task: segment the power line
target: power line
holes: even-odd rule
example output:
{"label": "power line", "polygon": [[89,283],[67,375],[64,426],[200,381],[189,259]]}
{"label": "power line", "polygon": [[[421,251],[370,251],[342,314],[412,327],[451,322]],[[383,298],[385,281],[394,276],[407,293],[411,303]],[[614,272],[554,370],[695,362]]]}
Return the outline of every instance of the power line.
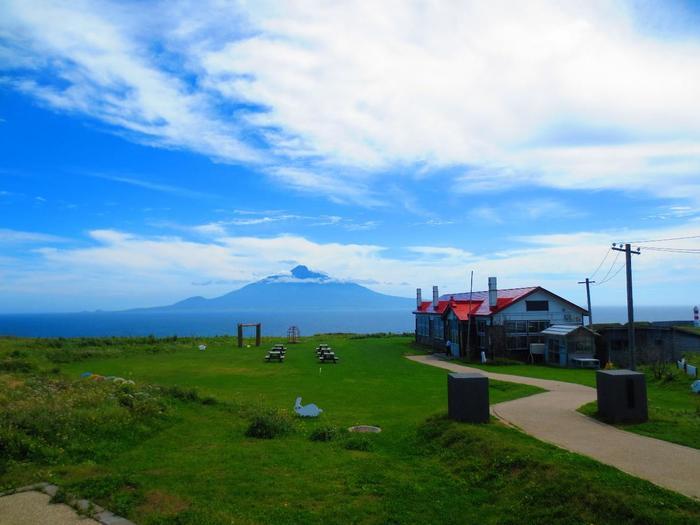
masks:
{"label": "power line", "polygon": [[604,263],[608,256],[611,252],[612,251],[609,247],[608,249],[605,254],[605,255],[594,272],[590,275],[590,279],[593,279]]}
{"label": "power line", "polygon": [[695,236],[690,236],[671,238],[662,239],[648,240],[635,241],[628,244],[636,244],[656,242],[661,242],[677,240],[695,239],[700,238],[700,235],[693,235]]}
{"label": "power line", "polygon": [[675,248],[653,247],[645,247],[644,250],[647,251],[656,251],[660,252],[679,253],[683,253],[700,254],[700,249],[684,248]]}
{"label": "power line", "polygon": [[[619,256],[619,252],[617,252],[613,261],[608,271],[602,279],[603,280],[600,281],[605,282],[606,279],[610,274],[612,270],[616,263]],[[599,286],[602,283],[598,283]]]}
{"label": "power line", "polygon": [[625,266],[625,263],[622,263],[612,276],[606,280],[604,280],[596,284],[599,286],[608,282],[612,281],[620,272]]}

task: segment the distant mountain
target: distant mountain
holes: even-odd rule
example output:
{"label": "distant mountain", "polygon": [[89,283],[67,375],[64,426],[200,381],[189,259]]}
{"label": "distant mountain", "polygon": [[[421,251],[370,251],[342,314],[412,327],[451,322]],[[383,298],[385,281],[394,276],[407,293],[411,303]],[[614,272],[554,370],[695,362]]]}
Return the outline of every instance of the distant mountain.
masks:
{"label": "distant mountain", "polygon": [[138,309],[138,311],[160,311],[165,312],[180,311],[240,311],[265,310],[274,312],[328,310],[387,310],[410,309],[414,306],[414,299],[392,296],[379,293],[355,283],[336,280],[323,273],[315,272],[302,264],[292,269],[289,273],[273,275],[216,298],[192,297],[168,306]]}

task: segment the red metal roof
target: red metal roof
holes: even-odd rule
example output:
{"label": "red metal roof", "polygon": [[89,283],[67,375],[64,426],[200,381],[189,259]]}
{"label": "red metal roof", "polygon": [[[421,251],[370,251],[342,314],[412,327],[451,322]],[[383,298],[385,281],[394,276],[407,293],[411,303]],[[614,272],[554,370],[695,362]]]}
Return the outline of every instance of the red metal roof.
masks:
{"label": "red metal roof", "polygon": [[490,308],[489,303],[489,291],[482,291],[472,292],[471,297],[472,301],[470,306],[469,300],[470,296],[470,292],[444,295],[439,297],[437,308],[434,309],[430,301],[422,302],[420,307],[413,312],[419,314],[443,314],[449,306],[460,320],[467,320],[470,315],[481,316],[486,316],[497,313],[516,301],[541,288],[538,287],[526,287],[524,288],[502,289],[497,289],[497,304],[495,308]]}
{"label": "red metal roof", "polygon": [[469,301],[463,302],[453,301],[450,303],[450,307],[460,321],[467,321],[470,315],[475,315],[478,310],[481,306],[483,301],[472,301],[471,305]]}

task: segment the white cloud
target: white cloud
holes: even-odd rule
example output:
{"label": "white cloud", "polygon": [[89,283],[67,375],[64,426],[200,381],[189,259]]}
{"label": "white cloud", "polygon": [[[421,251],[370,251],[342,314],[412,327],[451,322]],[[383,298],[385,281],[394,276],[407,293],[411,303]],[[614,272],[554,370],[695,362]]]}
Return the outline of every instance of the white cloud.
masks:
{"label": "white cloud", "polygon": [[147,189],[158,192],[171,194],[193,198],[212,197],[210,194],[168,184],[158,183],[131,176],[109,174],[90,172],[80,172],[81,175],[117,182]]}
{"label": "white cloud", "polygon": [[[238,138],[238,127],[232,122],[219,118],[206,95],[189,86],[177,75],[169,73],[163,65],[155,62],[147,40],[151,27],[147,27],[117,5],[106,2],[88,3],[79,0],[68,2],[53,1],[35,2],[12,1],[3,3],[0,30],[9,42],[23,42],[28,48],[26,52],[42,58],[39,65],[48,65],[57,81],[44,83],[28,72],[14,80],[15,87],[36,97],[50,106],[62,110],[80,112],[132,133],[134,138],[167,147],[183,147],[218,158],[251,161],[259,159],[258,154]],[[144,15],[155,14],[144,8],[137,10]],[[131,28],[142,29],[142,34],[134,34]],[[38,64],[22,63],[24,67],[33,68]]]}
{"label": "white cloud", "polygon": [[68,240],[59,236],[43,233],[22,231],[9,229],[0,228],[0,244],[39,243],[56,243],[65,242]]}
{"label": "white cloud", "polygon": [[461,264],[476,260],[473,254],[458,248],[450,247],[418,246],[410,246],[407,250],[427,259],[450,259],[454,261],[460,261]]}
{"label": "white cloud", "polygon": [[[658,40],[639,32],[623,4],[606,2],[565,3],[496,1],[443,4],[384,3],[381,8],[362,3],[300,3],[273,10],[263,7],[255,20],[262,31],[253,38],[240,40],[203,55],[202,61],[212,87],[224,93],[234,92],[271,109],[255,121],[281,129],[300,140],[299,149],[344,165],[381,169],[400,163],[426,163],[434,167],[467,164],[480,166],[465,177],[469,191],[532,183],[561,188],[633,188],[675,196],[688,190],[700,194],[692,179],[699,169],[700,107],[694,102],[700,87],[700,44],[695,40]],[[547,129],[562,122],[574,125],[603,125],[625,133],[640,144],[610,144],[600,147],[527,146]],[[683,188],[670,190],[669,178]]]}
{"label": "white cloud", "polygon": [[[20,264],[15,259],[0,260],[0,293],[5,297],[35,297],[34,308],[59,309],[80,297],[84,304],[81,308],[122,308],[165,304],[202,293],[202,287],[191,283],[212,282],[206,288],[208,296],[216,296],[232,290],[232,282],[243,283],[286,271],[294,264],[306,264],[337,279],[373,283],[371,287],[381,292],[410,296],[417,286],[427,289],[435,283],[443,293],[465,291],[470,270],[475,270],[475,289],[484,289],[487,276],[496,275],[501,288],[542,285],[577,302],[584,301],[577,281],[592,274],[599,265],[598,280],[616,263],[613,273],[622,261],[609,257],[600,263],[611,242],[674,238],[700,235],[696,221],[672,228],[604,231],[530,236],[512,240],[509,247],[494,253],[475,245],[468,249],[451,246],[412,246],[391,249],[380,245],[312,241],[302,236],[282,235],[272,237],[224,236],[205,241],[194,241],[175,236],[147,237],[114,230],[93,230],[87,247],[45,247],[35,250],[32,257]],[[635,297],[638,304],[675,304],[697,301],[694,292],[700,285],[697,273],[697,254],[678,254],[646,250],[647,246],[699,248],[700,238],[641,244],[643,254],[634,258]],[[623,304],[625,299],[624,277],[620,276],[594,291],[597,304]],[[32,242],[51,242],[54,238],[33,233]]]}
{"label": "white cloud", "polygon": [[[428,172],[454,166],[468,166],[456,187],[462,191],[491,191],[529,184],[568,189],[610,189],[647,192],[657,196],[700,199],[700,184],[695,180],[700,166],[700,39],[687,33],[683,39],[659,38],[634,22],[632,3],[593,0],[585,2],[515,1],[432,3],[308,2],[282,4],[210,2],[144,3],[136,11],[114,2],[4,2],[0,30],[6,44],[0,51],[14,86],[54,108],[86,114],[127,133],[130,138],[163,147],[186,148],[226,162],[252,162],[271,177],[299,191],[326,194],[336,201],[378,205],[384,200],[377,195],[374,179],[387,171]],[[577,142],[581,129],[598,129],[595,144]],[[562,141],[568,128],[580,130],[569,142]],[[57,81],[45,82],[47,70]]]}

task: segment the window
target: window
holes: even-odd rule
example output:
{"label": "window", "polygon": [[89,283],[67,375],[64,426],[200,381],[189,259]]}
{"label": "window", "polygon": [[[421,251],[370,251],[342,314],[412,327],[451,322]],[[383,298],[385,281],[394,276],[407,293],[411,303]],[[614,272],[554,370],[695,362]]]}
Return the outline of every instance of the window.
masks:
{"label": "window", "polygon": [[550,322],[545,320],[536,320],[534,321],[528,321],[528,333],[538,333],[550,326]]}
{"label": "window", "polygon": [[549,311],[549,305],[547,300],[540,301],[536,301],[526,301],[526,311]]}
{"label": "window", "polygon": [[505,321],[504,326],[505,324],[505,331],[510,334],[515,333],[527,333],[527,321]]}

